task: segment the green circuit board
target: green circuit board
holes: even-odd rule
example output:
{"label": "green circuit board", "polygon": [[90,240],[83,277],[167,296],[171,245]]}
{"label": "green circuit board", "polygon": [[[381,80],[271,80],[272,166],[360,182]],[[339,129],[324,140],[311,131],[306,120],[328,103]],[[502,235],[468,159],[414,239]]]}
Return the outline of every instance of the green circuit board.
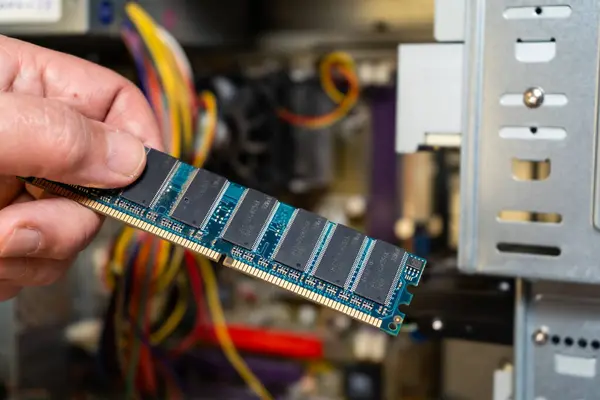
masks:
{"label": "green circuit board", "polygon": [[198,169],[153,149],[148,149],[147,166],[141,177],[132,185],[123,189],[101,190],[63,184],[36,178],[24,178],[27,182],[58,195],[69,198],[96,211],[196,252],[230,267],[288,290],[322,305],[332,308],[393,335],[398,333],[405,316],[398,307],[410,303],[412,297],[407,287],[417,285],[426,264],[425,260],[391,244],[369,237],[351,228],[335,223],[308,211],[290,206],[262,193],[231,182],[220,176],[203,169]]}

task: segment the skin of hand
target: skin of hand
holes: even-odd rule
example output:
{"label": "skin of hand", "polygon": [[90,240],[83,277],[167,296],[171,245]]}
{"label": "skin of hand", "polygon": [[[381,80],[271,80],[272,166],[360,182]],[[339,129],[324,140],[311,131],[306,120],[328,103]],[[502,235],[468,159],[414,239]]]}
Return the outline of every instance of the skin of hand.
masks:
{"label": "skin of hand", "polygon": [[16,176],[32,176],[72,184],[101,188],[125,187],[139,176],[146,164],[144,145],[158,149],[162,149],[159,129],[152,112],[142,93],[128,80],[112,71],[84,60],[0,35],[0,301],[15,297],[23,287],[50,284],[62,277],[76,256],[94,237],[100,228],[102,217],[70,200],[51,196],[24,185]]}

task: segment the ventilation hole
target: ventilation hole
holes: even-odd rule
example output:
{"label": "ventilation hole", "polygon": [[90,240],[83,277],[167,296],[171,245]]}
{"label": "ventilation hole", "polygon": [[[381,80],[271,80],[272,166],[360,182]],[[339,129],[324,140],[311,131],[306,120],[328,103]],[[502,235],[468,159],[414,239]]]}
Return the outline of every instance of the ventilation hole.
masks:
{"label": "ventilation hole", "polygon": [[559,127],[530,127],[508,126],[500,127],[499,135],[502,139],[515,140],[553,140],[557,141],[564,140],[567,135],[566,129]]}
{"label": "ventilation hole", "polygon": [[530,245],[511,243],[498,243],[496,247],[498,251],[505,253],[522,254],[535,255],[550,256],[554,257],[559,256],[561,252],[560,248],[553,246]]}
{"label": "ventilation hole", "polygon": [[550,61],[556,57],[557,51],[556,42],[552,38],[546,39],[539,39],[531,40],[518,38],[514,46],[514,55],[517,61],[525,63],[545,63]]}
{"label": "ventilation hole", "polygon": [[548,18],[561,19],[568,18],[572,13],[572,7],[556,5],[554,6],[541,6],[533,7],[524,6],[508,7],[503,13],[504,18],[511,20],[544,19]]}
{"label": "ventilation hole", "polygon": [[393,331],[395,331],[397,329],[397,325],[394,323],[389,323],[388,328]]}
{"label": "ventilation hole", "polygon": [[512,174],[514,179],[526,181],[540,180],[544,180],[549,177],[551,169],[551,163],[550,159],[539,161],[528,160],[513,158],[512,161]]}
{"label": "ventilation hole", "polygon": [[596,350],[600,349],[600,342],[596,340],[593,340],[591,343],[591,347],[595,350]]}
{"label": "ventilation hole", "polygon": [[556,40],[553,36],[550,40],[550,42],[556,42]]}
{"label": "ventilation hole", "polygon": [[579,347],[584,348],[586,348],[588,343],[586,342],[588,341],[582,338],[581,337],[578,341],[578,343]]}
{"label": "ventilation hole", "polygon": [[554,335],[551,337],[551,341],[554,345],[558,345],[560,342],[560,337],[556,335]]}
{"label": "ventilation hole", "polygon": [[564,340],[564,344],[569,347],[573,345],[574,342],[572,338],[570,337],[566,337]]}
{"label": "ventilation hole", "polygon": [[543,213],[527,211],[503,210],[498,215],[498,220],[504,222],[526,222],[549,223],[562,223],[562,218],[561,214],[553,213]]}

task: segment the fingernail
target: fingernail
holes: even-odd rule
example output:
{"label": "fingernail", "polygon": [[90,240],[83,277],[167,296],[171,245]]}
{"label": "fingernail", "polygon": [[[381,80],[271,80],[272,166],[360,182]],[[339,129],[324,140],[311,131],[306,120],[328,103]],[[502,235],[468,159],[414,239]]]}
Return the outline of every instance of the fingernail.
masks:
{"label": "fingernail", "polygon": [[23,257],[35,253],[39,247],[41,237],[39,231],[27,228],[19,228],[14,231],[0,247],[0,256],[5,257]]}
{"label": "fingernail", "polygon": [[144,146],[138,139],[128,133],[115,131],[110,131],[106,133],[108,147],[107,162],[107,166],[111,171],[130,178],[138,176],[141,172],[144,164],[146,155]]}

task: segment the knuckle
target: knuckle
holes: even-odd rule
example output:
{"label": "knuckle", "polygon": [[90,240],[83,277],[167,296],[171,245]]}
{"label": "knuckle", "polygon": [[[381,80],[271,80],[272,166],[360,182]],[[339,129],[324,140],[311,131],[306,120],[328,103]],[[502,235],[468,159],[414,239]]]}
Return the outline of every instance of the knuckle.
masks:
{"label": "knuckle", "polygon": [[52,260],[47,260],[24,258],[25,271],[22,277],[16,281],[27,286],[44,286],[52,284],[59,280],[62,275],[62,265],[59,267],[55,265],[56,261]]}
{"label": "knuckle", "polygon": [[0,74],[0,92],[11,92],[14,81],[16,80],[19,73],[19,62],[20,56],[18,53],[15,57],[15,51],[7,49],[6,40],[3,36],[0,41],[0,65],[2,65],[2,74]]}
{"label": "knuckle", "polygon": [[0,275],[2,282],[13,285],[24,286],[43,286],[51,284],[57,281],[62,275],[65,268],[60,262],[48,259],[44,259],[24,257],[17,259],[13,259],[0,266]]}
{"label": "knuckle", "polygon": [[0,263],[0,279],[2,283],[16,283],[18,284],[24,282],[30,281],[35,273],[31,264],[31,260],[26,258],[14,258],[16,259],[4,260]]}
{"label": "knuckle", "polygon": [[21,282],[24,281],[29,281],[35,273],[33,269],[31,264],[31,260],[27,258],[24,258],[22,263],[22,267],[18,270],[12,278],[13,281]]}
{"label": "knuckle", "polygon": [[83,207],[70,201],[63,199],[56,199],[59,201],[53,202],[53,208],[57,215],[64,215],[70,217],[65,218],[63,228],[56,231],[54,235],[46,241],[46,252],[51,254],[52,258],[57,259],[68,259],[74,256],[86,247],[93,238],[97,230],[100,226],[100,222],[96,215]]}
{"label": "knuckle", "polygon": [[48,266],[43,266],[38,268],[34,274],[32,280],[32,284],[38,286],[43,286],[50,285],[54,283],[59,280],[62,275],[61,271],[55,268]]}

